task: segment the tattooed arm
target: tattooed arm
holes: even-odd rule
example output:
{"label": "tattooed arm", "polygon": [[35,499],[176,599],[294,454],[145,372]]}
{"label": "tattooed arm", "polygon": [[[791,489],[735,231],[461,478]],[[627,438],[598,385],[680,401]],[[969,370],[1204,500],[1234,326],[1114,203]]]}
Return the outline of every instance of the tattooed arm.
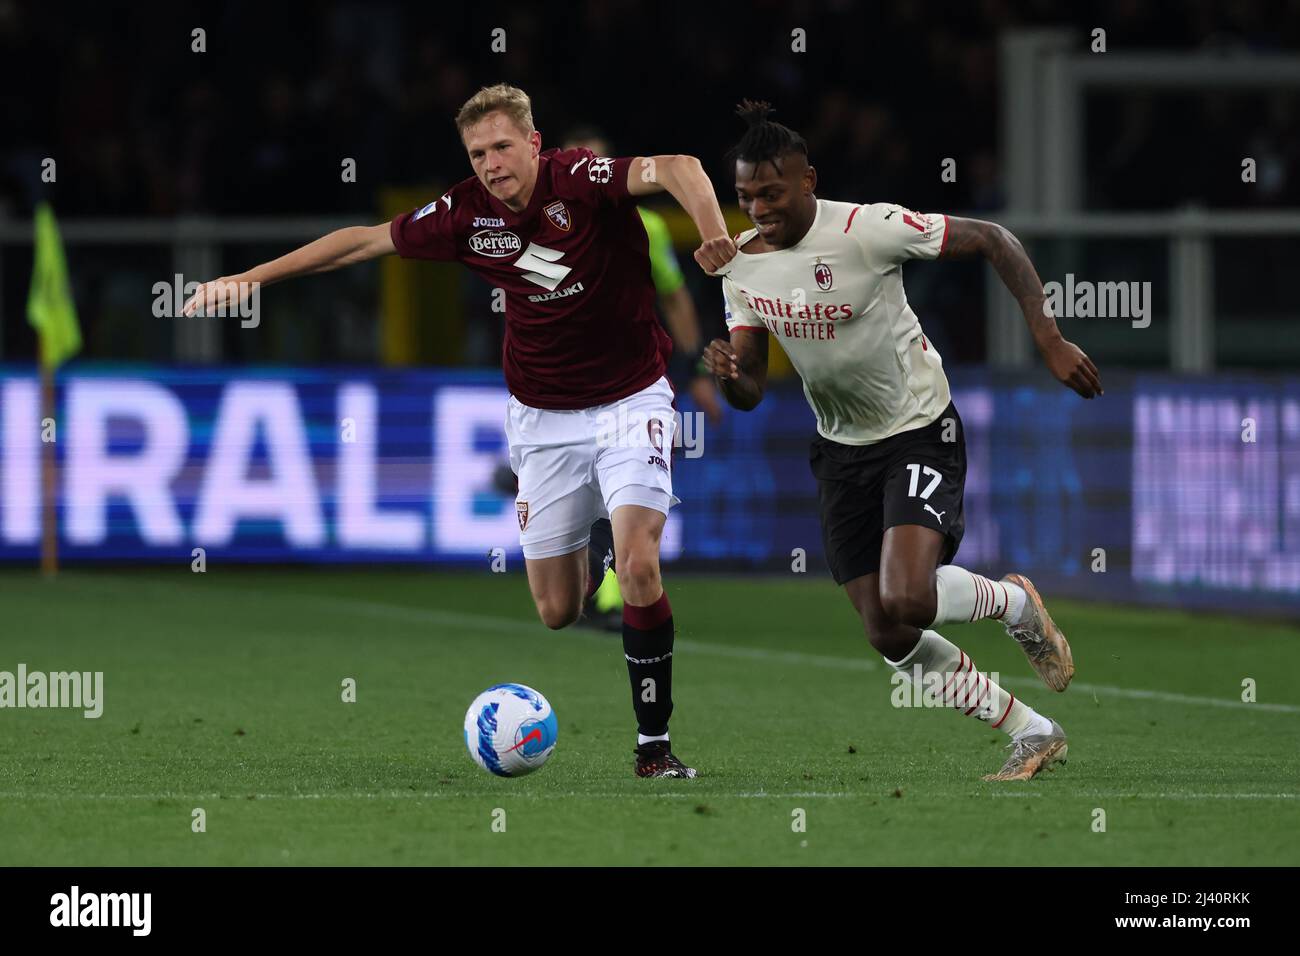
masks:
{"label": "tattooed arm", "polygon": [[1103,393],[1097,368],[1082,350],[1063,338],[1048,308],[1041,280],[1019,240],[1003,226],[987,221],[949,216],[941,258],[970,258],[978,255],[986,259],[1018,302],[1044,362],[1056,378],[1085,398],[1091,398]]}

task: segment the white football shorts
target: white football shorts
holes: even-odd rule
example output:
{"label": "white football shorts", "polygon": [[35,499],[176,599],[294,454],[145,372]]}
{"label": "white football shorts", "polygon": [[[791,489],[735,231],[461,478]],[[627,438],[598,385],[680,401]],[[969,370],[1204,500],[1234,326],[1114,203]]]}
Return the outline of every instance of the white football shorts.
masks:
{"label": "white football shorts", "polygon": [[593,521],[610,516],[621,505],[639,505],[666,514],[679,500],[672,494],[671,455],[676,427],[672,388],[664,377],[620,401],[581,410],[547,410],[526,406],[511,395],[507,405],[506,430],[511,467],[520,480],[516,504],[521,544],[526,558],[543,558],[570,553],[586,546]]}

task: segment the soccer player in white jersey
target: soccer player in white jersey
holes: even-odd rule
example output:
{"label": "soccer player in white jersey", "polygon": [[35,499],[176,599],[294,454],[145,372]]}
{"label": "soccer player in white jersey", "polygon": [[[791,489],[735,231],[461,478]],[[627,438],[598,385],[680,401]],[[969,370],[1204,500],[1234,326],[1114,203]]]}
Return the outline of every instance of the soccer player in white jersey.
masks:
{"label": "soccer player in white jersey", "polygon": [[800,376],[819,431],[811,450],[825,548],[833,576],[858,611],[872,646],[896,669],[942,698],[942,703],[1009,733],[1011,756],[988,780],[1025,780],[1067,758],[1067,737],[1058,722],[1040,714],[978,670],[970,656],[935,630],[941,626],[984,619],[998,620],[1023,649],[1037,674],[1051,689],[1064,692],[1075,671],[1069,646],[1028,577],[1012,573],[995,582],[952,563],[964,530],[962,505],[966,463],[963,431],[937,351],[925,335],[905,296],[900,266],[909,259],[985,257],[1018,301],[1046,365],[1058,379],[1087,399],[1102,393],[1098,370],[1081,350],[1063,338],[1044,304],[1043,286],[1022,246],[1009,231],[991,222],[940,215],[923,215],[887,202],[859,205],[816,198],[817,177],[802,136],[768,119],[768,104],[745,101],[738,110],[749,128],[732,153],[738,202],[756,227],[737,237],[738,255],[721,270],[730,340],[714,339],[705,360],[731,406],[747,411],[761,402],[766,378],[769,334],[778,338]]}

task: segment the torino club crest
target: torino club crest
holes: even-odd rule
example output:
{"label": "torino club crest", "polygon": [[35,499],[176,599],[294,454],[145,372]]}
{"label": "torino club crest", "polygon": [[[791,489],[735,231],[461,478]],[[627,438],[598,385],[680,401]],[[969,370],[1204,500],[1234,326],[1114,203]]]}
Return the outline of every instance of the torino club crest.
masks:
{"label": "torino club crest", "polygon": [[832,287],[833,281],[832,273],[830,267],[819,260],[814,265],[814,275],[818,288],[823,291],[830,291]]}
{"label": "torino club crest", "polygon": [[571,227],[571,221],[569,213],[566,207],[562,201],[557,201],[545,207],[545,213],[555,226],[564,231],[569,231]]}

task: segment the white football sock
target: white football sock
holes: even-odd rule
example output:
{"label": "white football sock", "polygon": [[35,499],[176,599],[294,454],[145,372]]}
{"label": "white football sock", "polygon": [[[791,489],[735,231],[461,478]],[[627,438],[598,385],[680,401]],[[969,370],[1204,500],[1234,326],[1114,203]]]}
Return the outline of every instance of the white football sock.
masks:
{"label": "white football sock", "polygon": [[1009,625],[1016,625],[1023,621],[1028,604],[1027,595],[1024,589],[1018,585],[1007,582],[998,582],[1007,589],[1010,594],[1006,612],[1003,617],[1003,623]]}
{"label": "white football sock", "polygon": [[911,681],[915,681],[914,667],[919,665],[925,689],[935,688],[934,699],[947,706],[974,717],[1015,737],[1022,735],[1029,729],[1040,726],[1036,721],[1043,719],[984,673],[978,670],[970,657],[935,631],[926,629],[922,632],[917,644],[907,656],[899,661],[885,661]]}
{"label": "white football sock", "polygon": [[1005,624],[1019,624],[1026,602],[1026,595],[1022,588],[1010,582],[994,581],[955,565],[943,565],[936,570],[936,616],[931,626],[952,623],[962,623],[985,619],[995,619]]}
{"label": "white football sock", "polygon": [[643,745],[649,742],[658,741],[669,741],[669,734],[666,732],[661,735],[648,736],[638,733],[638,746]]}
{"label": "white football sock", "polygon": [[1038,734],[1046,734],[1051,731],[1052,723],[1050,719],[1038,713],[1026,705],[1022,704],[1030,714],[1030,722],[1024,729],[1013,735],[1013,739],[1017,739],[1023,736]]}

